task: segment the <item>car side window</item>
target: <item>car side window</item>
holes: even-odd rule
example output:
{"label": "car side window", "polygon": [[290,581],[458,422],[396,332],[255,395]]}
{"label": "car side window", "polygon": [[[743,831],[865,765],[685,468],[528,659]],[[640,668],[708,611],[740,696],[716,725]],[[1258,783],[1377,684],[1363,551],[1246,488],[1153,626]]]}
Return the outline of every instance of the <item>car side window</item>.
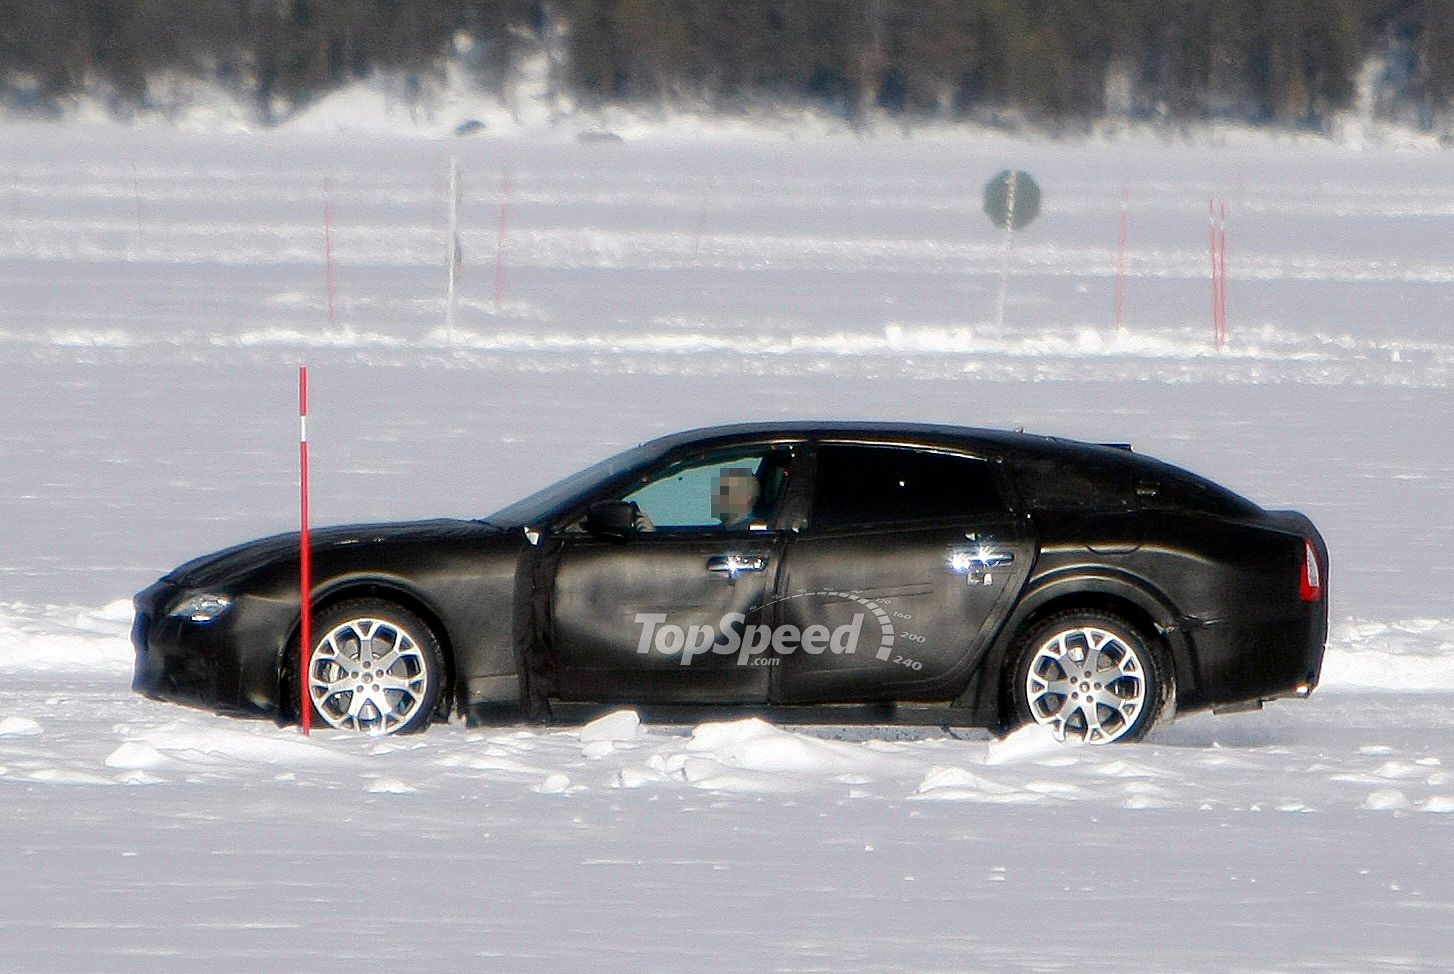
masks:
{"label": "car side window", "polygon": [[736,453],[676,466],[625,495],[623,499],[637,504],[640,512],[637,528],[645,530],[685,530],[764,531],[770,528],[786,484],[788,472],[787,455],[782,451],[764,449],[747,453]]}
{"label": "car side window", "polygon": [[818,448],[811,527],[815,530],[886,524],[962,519],[1002,512],[1004,507],[988,461],[963,456],[904,447],[826,444]]}

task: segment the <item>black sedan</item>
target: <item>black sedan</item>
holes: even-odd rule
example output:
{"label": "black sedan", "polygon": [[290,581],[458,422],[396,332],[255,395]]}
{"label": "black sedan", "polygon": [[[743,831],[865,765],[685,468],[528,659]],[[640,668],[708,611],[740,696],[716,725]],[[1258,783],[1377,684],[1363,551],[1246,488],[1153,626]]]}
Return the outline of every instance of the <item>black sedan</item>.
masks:
{"label": "black sedan", "polygon": [[[1327,628],[1328,550],[1307,516],[1268,510],[1191,473],[1114,445],[1095,445],[1036,435],[917,424],[792,423],[727,426],[672,435],[612,456],[486,518],[330,528],[313,533],[313,634],[305,691],[319,722],[338,728],[384,734],[414,731],[457,714],[475,723],[581,719],[624,705],[658,721],[750,712],[785,721],[975,725],[1002,731],[1033,720],[1065,739],[1095,744],[1137,739],[1176,711],[1254,709],[1271,698],[1308,695],[1317,683]],[[184,564],[136,597],[134,688],[147,696],[292,722],[301,713],[299,537],[295,533],[252,542]]]}

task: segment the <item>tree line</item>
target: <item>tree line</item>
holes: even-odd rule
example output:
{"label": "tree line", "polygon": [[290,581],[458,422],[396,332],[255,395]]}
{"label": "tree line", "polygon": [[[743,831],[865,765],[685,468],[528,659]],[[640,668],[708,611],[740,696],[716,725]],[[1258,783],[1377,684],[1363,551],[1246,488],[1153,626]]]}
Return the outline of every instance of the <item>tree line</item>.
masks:
{"label": "tree line", "polygon": [[732,112],[812,106],[858,123],[875,116],[1065,127],[1109,117],[1182,121],[1221,119],[1320,129],[1364,89],[1376,114],[1415,127],[1433,128],[1454,104],[1454,0],[0,0],[0,102],[15,110],[59,111],[68,95],[102,93],[118,112],[153,107],[159,83],[205,79],[255,104],[260,118],[276,122],[331,90],[380,74],[402,80],[404,97],[426,98],[453,65],[482,90],[504,94],[528,59],[544,60],[551,96],[560,106],[657,105]]}

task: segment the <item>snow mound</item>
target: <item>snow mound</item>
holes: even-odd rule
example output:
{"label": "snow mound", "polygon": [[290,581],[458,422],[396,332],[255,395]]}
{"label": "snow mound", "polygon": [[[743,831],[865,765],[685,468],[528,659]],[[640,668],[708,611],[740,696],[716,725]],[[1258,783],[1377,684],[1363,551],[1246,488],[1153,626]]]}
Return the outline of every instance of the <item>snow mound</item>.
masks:
{"label": "snow mound", "polygon": [[641,735],[641,723],[637,713],[628,709],[611,713],[592,721],[581,728],[579,734],[582,744],[601,743],[612,744],[633,741]]}
{"label": "snow mound", "polygon": [[11,716],[0,719],[0,737],[27,737],[38,736],[43,733],[41,725],[33,719],[27,717]]}
{"label": "snow mound", "polygon": [[10,603],[0,603],[0,672],[81,670],[123,672],[131,668],[133,657],[129,636],[133,608],[128,600],[116,600],[98,608]]}
{"label": "snow mound", "polygon": [[570,789],[571,783],[570,779],[567,775],[558,772],[549,774],[545,779],[535,786],[533,790],[538,793],[548,795],[564,794]]}
{"label": "snow mound", "polygon": [[1041,796],[1027,790],[979,776],[961,767],[934,767],[925,774],[911,798],[945,801],[974,801],[1004,804],[1033,803],[1042,800]]}
{"label": "snow mound", "polygon": [[124,770],[152,770],[163,767],[171,763],[170,759],[155,747],[145,741],[127,741],[119,746],[107,756],[104,763],[107,767]]}
{"label": "snow mound", "polygon": [[1320,683],[1320,688],[1344,691],[1454,691],[1454,668],[1448,664],[1454,653],[1454,619],[1425,618],[1392,622],[1354,621],[1332,627]]}
{"label": "snow mound", "polygon": [[268,724],[238,721],[233,718],[189,715],[138,734],[111,754],[120,761],[148,760],[154,754],[166,760],[202,769],[265,765],[296,769],[326,766],[344,767],[365,765],[370,759],[359,750],[368,743],[368,739],[338,734],[320,733],[305,739],[292,732],[282,732]]}
{"label": "snow mound", "polygon": [[872,758],[863,747],[847,742],[825,740],[784,730],[758,718],[748,718],[737,721],[705,723],[694,728],[686,750],[693,755],[711,760],[723,766],[751,771],[781,774],[812,774],[829,775],[862,769]]}
{"label": "snow mound", "polygon": [[1372,810],[1403,810],[1410,807],[1410,802],[1402,791],[1395,789],[1380,789],[1368,795],[1363,807]]}
{"label": "snow mound", "polygon": [[984,761],[985,765],[1005,765],[1036,761],[1040,759],[1065,756],[1066,745],[1058,740],[1048,728],[1037,724],[1028,724],[1018,729],[1004,738],[990,742]]}

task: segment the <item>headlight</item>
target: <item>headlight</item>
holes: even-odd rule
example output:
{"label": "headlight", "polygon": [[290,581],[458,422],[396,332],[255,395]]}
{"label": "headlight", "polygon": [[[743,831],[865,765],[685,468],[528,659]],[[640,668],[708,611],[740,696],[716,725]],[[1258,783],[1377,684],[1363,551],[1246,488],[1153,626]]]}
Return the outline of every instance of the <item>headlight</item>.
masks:
{"label": "headlight", "polygon": [[167,612],[170,617],[188,619],[193,622],[202,623],[211,622],[225,613],[232,606],[232,600],[229,596],[205,593],[200,593],[184,597]]}

